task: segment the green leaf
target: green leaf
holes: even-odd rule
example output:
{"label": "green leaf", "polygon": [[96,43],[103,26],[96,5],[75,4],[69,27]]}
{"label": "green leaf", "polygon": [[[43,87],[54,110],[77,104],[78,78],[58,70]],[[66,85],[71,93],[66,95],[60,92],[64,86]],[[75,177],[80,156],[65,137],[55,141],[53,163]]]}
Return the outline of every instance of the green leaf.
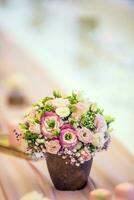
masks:
{"label": "green leaf", "polygon": [[47,112],[54,111],[54,107],[51,105],[48,104],[44,106],[43,111],[43,112]]}
{"label": "green leaf", "polygon": [[93,130],[95,128],[94,123],[95,118],[96,114],[97,113],[93,112],[89,107],[89,109],[86,114],[82,115],[82,116],[80,121],[81,125],[91,130]]}
{"label": "green leaf", "polygon": [[28,128],[26,124],[21,124],[20,122],[19,127],[22,129],[28,129]]}
{"label": "green leaf", "polygon": [[44,105],[48,100],[54,99],[51,97],[44,97],[46,98],[42,98],[41,101]]}
{"label": "green leaf", "polygon": [[97,113],[101,114],[102,115],[104,111],[104,109],[100,109],[98,108],[96,112]]}
{"label": "green leaf", "polygon": [[19,126],[20,130],[24,133],[26,133],[28,129],[28,126],[25,124],[20,123]]}
{"label": "green leaf", "polygon": [[60,131],[58,130],[54,130],[52,131],[53,135],[58,136],[60,135]]}
{"label": "green leaf", "polygon": [[75,104],[79,102],[78,94],[73,92],[72,91],[72,95],[67,97],[70,102],[70,104]]}
{"label": "green leaf", "polygon": [[76,112],[76,106],[71,104],[69,107],[71,113]]}
{"label": "green leaf", "polygon": [[39,124],[40,122],[39,118],[36,117],[34,121],[35,123]]}
{"label": "green leaf", "polygon": [[113,122],[114,122],[114,118],[110,116],[104,116],[107,124],[108,125]]}
{"label": "green leaf", "polygon": [[61,98],[62,96],[60,92],[55,90],[53,92],[53,96],[56,98]]}
{"label": "green leaf", "polygon": [[72,126],[75,127],[76,127],[77,123],[77,121],[73,119],[70,119],[69,121]]}
{"label": "green leaf", "polygon": [[96,151],[96,147],[92,144],[90,144],[90,147],[89,147],[91,151],[91,152],[95,152]]}
{"label": "green leaf", "polygon": [[28,130],[25,134],[25,138],[27,141],[31,141],[32,145],[33,144],[35,143],[37,138],[39,138],[39,135],[37,133],[33,133],[29,131]]}

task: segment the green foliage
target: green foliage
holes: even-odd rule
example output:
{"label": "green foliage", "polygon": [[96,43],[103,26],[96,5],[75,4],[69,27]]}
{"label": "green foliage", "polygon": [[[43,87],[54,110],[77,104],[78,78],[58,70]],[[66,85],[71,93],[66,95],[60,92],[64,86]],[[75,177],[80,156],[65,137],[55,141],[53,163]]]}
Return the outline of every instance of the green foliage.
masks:
{"label": "green foliage", "polygon": [[91,142],[89,149],[90,147],[90,151],[93,152],[91,153],[96,152],[96,148]]}
{"label": "green foliage", "polygon": [[51,105],[48,104],[44,106],[43,111],[43,112],[47,112],[54,111],[54,107]]}
{"label": "green foliage", "polygon": [[61,98],[62,96],[60,92],[59,91],[55,91],[54,89],[53,94],[53,96],[56,98]]}
{"label": "green foliage", "polygon": [[96,114],[100,114],[103,115],[103,111],[105,110],[99,108],[93,109],[92,110],[92,105],[91,105],[88,110],[84,115],[82,115],[81,119],[80,123],[81,121],[81,125],[91,130],[93,130],[95,128],[94,123],[94,119],[95,121]]}
{"label": "green foliage", "polygon": [[20,131],[21,130],[24,134],[24,136],[27,141],[30,141],[30,143],[34,144],[36,140],[39,136],[39,134],[30,132],[27,125],[25,124],[19,124]]}
{"label": "green foliage", "polygon": [[26,133],[28,130],[28,126],[26,124],[20,123],[19,126],[20,130],[24,133]]}
{"label": "green foliage", "polygon": [[76,149],[79,153],[82,149],[83,151],[84,146],[85,145],[81,142],[80,142],[76,145]]}
{"label": "green foliage", "polygon": [[46,104],[45,106],[39,109],[39,117],[38,115],[39,118],[46,112],[54,111],[54,107],[52,105]]}
{"label": "green foliage", "polygon": [[95,118],[96,114],[97,113],[93,112],[89,107],[89,109],[86,114],[82,115],[80,122],[82,126],[83,126],[89,129],[93,130],[95,128],[94,123]]}
{"label": "green foliage", "polygon": [[69,121],[72,126],[75,127],[77,126],[77,121],[74,119],[70,119]]}
{"label": "green foliage", "polygon": [[55,120],[49,120],[48,119],[47,124],[49,127],[50,128],[54,128],[55,126]]}
{"label": "green foliage", "polygon": [[75,112],[76,110],[76,106],[72,104],[69,106],[69,108],[71,113]]}
{"label": "green foliage", "polygon": [[36,103],[32,105],[35,107],[42,108],[44,108],[44,104],[49,100],[54,99],[51,97],[47,97],[43,98]]}
{"label": "green foliage", "polygon": [[97,108],[97,111],[95,113],[97,114],[98,113],[102,115],[103,115],[104,109]]}
{"label": "green foliage", "polygon": [[53,135],[58,136],[60,135],[60,131],[58,130],[54,130],[52,131]]}
{"label": "green foliage", "polygon": [[77,93],[72,92],[72,95],[67,97],[70,102],[70,104],[75,104],[79,102],[79,98]]}
{"label": "green foliage", "polygon": [[44,105],[43,104],[40,100],[38,103],[32,104],[33,107],[42,108],[43,108]]}
{"label": "green foliage", "polygon": [[113,122],[114,122],[114,118],[110,116],[105,116],[105,118],[107,125],[108,125]]}
{"label": "green foliage", "polygon": [[46,98],[42,98],[41,101],[44,105],[48,100],[54,99],[51,97],[44,97]]}
{"label": "green foliage", "polygon": [[35,118],[34,122],[38,124],[40,123],[40,121],[39,117],[35,117]]}
{"label": "green foliage", "polygon": [[38,140],[39,136],[37,133],[33,133],[29,131],[25,131],[27,132],[23,135],[25,135],[25,139],[28,141],[29,141],[33,144],[35,144],[37,138]]}

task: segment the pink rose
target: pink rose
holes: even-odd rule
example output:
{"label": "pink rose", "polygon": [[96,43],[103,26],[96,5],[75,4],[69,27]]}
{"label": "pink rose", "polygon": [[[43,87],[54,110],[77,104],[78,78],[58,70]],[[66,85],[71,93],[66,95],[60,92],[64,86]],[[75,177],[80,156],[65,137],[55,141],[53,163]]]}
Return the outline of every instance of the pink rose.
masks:
{"label": "pink rose", "polygon": [[61,122],[60,117],[53,112],[45,112],[43,116],[41,118],[40,129],[41,127],[41,133],[48,138],[51,139],[51,138],[55,138],[57,136],[54,133],[55,131],[59,131],[60,130],[59,127],[61,126]]}
{"label": "pink rose", "polygon": [[85,103],[79,102],[74,106],[76,107],[76,111],[73,113],[72,114],[72,118],[78,119],[86,110],[87,109],[87,105]]}
{"label": "pink rose", "polygon": [[45,143],[46,149],[47,152],[53,154],[57,154],[61,147],[60,143],[59,145],[59,140],[50,140],[52,141],[48,141]]}
{"label": "pink rose", "polygon": [[85,149],[81,151],[81,157],[83,161],[87,161],[91,159],[92,158],[91,154],[87,148],[83,148]]}
{"label": "pink rose", "polygon": [[85,144],[86,144],[90,143],[93,137],[93,136],[92,132],[88,129],[84,127],[84,128],[78,130],[77,133],[78,139]]}
{"label": "pink rose", "polygon": [[72,148],[76,145],[78,140],[77,141],[76,131],[75,129],[70,126],[72,125],[66,124],[61,127],[60,139],[59,137],[61,146],[68,148]]}
{"label": "pink rose", "polygon": [[107,125],[105,120],[103,116],[99,114],[97,114],[95,118],[94,125],[95,123],[96,130],[94,131],[99,132],[105,132],[107,129]]}

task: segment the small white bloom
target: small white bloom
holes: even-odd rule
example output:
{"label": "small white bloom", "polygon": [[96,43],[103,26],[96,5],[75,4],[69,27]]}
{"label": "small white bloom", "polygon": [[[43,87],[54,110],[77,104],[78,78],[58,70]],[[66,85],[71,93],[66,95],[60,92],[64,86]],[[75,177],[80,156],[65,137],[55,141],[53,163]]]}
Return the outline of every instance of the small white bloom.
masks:
{"label": "small white bloom", "polygon": [[71,160],[71,162],[75,163],[73,162],[77,161],[73,158]]}
{"label": "small white bloom", "polygon": [[36,154],[35,152],[35,157],[38,159],[42,159],[40,158],[44,157],[42,152],[37,152]]}
{"label": "small white bloom", "polygon": [[56,109],[56,114],[60,116],[61,117],[65,117],[69,116],[70,112],[69,108],[67,107],[60,107]]}
{"label": "small white bloom", "polygon": [[78,167],[81,165],[78,163],[74,164]]}

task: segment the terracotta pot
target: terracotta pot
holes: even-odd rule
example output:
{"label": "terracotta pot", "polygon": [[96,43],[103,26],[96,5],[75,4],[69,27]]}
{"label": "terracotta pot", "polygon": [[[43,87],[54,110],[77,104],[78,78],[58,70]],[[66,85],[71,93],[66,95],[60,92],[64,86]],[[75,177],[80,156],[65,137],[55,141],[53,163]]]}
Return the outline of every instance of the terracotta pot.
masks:
{"label": "terracotta pot", "polygon": [[[46,153],[46,160],[50,176],[54,185],[56,189],[64,191],[71,191],[83,189],[86,185],[88,180],[88,178],[91,168],[93,159],[92,161],[92,159],[88,161],[85,162],[78,167],[71,164],[70,165],[70,160],[69,158],[65,159],[64,160],[61,156],[52,154]],[[68,162],[68,164],[65,163]]]}

